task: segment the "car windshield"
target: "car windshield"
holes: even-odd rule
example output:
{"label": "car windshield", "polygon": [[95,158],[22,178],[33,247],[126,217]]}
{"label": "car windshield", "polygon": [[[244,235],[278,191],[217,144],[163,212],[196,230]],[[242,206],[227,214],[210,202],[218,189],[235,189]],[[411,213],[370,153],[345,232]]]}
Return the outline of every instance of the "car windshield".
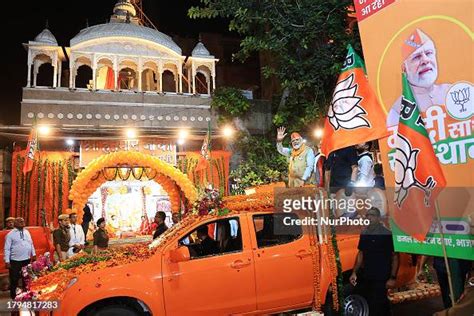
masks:
{"label": "car windshield", "polygon": [[149,247],[152,248],[154,248],[160,245],[162,242],[164,240],[170,236],[175,232],[184,227],[184,225],[182,221],[180,221],[169,228],[162,234],[159,237],[152,241],[152,242]]}

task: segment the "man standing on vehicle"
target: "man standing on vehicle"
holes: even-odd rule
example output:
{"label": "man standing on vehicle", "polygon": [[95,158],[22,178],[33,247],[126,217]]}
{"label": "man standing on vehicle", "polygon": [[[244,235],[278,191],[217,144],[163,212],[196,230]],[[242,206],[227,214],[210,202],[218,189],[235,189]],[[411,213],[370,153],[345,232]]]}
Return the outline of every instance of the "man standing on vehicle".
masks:
{"label": "man standing on vehicle", "polygon": [[308,146],[306,146],[305,142],[299,133],[296,132],[292,133],[290,138],[291,148],[283,147],[282,141],[283,141],[286,135],[284,126],[277,129],[277,149],[280,154],[288,158],[288,187],[301,187],[307,184],[316,184],[316,179],[313,172],[315,157],[313,150]]}
{"label": "man standing on vehicle", "polygon": [[153,235],[153,239],[155,239],[157,238],[167,230],[168,228],[165,223],[166,217],[166,216],[165,212],[161,211],[157,212],[154,219],[156,224],[158,225]]}
{"label": "man standing on vehicle", "polygon": [[[381,214],[379,209],[373,207],[367,211],[367,216],[370,221],[369,226],[362,231],[358,246],[359,250],[350,280],[351,284],[355,286],[357,285],[356,290],[361,292],[368,302],[370,315],[390,315],[390,305],[387,296],[387,289],[392,288],[395,286],[399,263],[399,256],[394,251],[391,232],[383,225],[380,219]],[[357,282],[359,276],[361,282]]]}
{"label": "man standing on vehicle", "polygon": [[353,145],[349,147],[338,149],[330,153],[325,163],[325,181],[326,189],[331,193],[336,193],[341,189],[346,189],[346,195],[352,195],[352,189],[357,178],[358,170],[358,157],[356,149]]}
{"label": "man standing on vehicle", "polygon": [[69,214],[70,225],[69,230],[70,237],[68,255],[67,253],[68,258],[69,258],[77,254],[82,251],[85,247],[85,236],[82,228],[81,225],[77,224],[77,215],[76,213],[73,213]]}
{"label": "man standing on vehicle", "polygon": [[16,289],[18,285],[18,282],[21,276],[21,269],[32,261],[36,260],[36,255],[33,241],[29,232],[25,227],[25,222],[23,218],[19,217],[15,219],[14,224],[15,228],[6,235],[4,249],[4,259],[7,269],[9,269],[10,296],[13,300],[16,295]]}
{"label": "man standing on vehicle", "polygon": [[58,218],[59,226],[56,230],[53,231],[53,240],[56,253],[58,257],[57,259],[61,262],[67,259],[67,252],[69,248],[69,244],[71,237],[69,231],[69,215],[65,214],[61,214]]}

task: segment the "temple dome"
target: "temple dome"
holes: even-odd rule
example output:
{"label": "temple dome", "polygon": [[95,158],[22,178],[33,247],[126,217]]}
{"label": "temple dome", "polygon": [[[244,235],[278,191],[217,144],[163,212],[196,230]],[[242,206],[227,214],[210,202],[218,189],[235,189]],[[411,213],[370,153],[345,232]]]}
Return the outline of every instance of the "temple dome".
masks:
{"label": "temple dome", "polygon": [[114,7],[113,12],[116,15],[125,15],[130,14],[130,16],[135,17],[136,15],[136,10],[134,6],[130,2],[130,0],[119,0]]}
{"label": "temple dome", "polygon": [[74,46],[87,41],[97,39],[103,39],[109,37],[122,37],[135,38],[149,41],[167,48],[180,55],[182,52],[181,48],[173,41],[171,37],[154,29],[143,26],[130,23],[116,23],[112,22],[109,23],[97,25],[83,29],[70,41],[70,45]]}
{"label": "temple dome", "polygon": [[55,37],[51,32],[49,29],[45,28],[44,30],[35,37],[34,41],[37,42],[50,45],[57,46],[58,46],[58,43]]}
{"label": "temple dome", "polygon": [[214,56],[210,54],[209,50],[205,47],[203,43],[199,41],[194,48],[191,55],[193,56],[191,57],[208,58],[214,58]]}

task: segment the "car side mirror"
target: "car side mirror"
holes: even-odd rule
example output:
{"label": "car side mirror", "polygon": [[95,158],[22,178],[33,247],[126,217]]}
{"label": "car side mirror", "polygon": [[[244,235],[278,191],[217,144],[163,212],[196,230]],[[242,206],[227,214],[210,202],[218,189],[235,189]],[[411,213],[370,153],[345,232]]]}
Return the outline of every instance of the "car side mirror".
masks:
{"label": "car side mirror", "polygon": [[177,248],[170,251],[170,258],[171,262],[176,263],[188,261],[190,260],[190,252],[187,246],[181,246]]}

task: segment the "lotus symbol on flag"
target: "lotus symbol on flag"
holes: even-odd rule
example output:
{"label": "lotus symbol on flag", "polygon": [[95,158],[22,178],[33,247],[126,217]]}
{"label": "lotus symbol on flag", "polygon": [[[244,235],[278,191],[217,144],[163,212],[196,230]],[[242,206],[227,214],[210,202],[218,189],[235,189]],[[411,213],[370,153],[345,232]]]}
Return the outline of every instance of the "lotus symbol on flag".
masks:
{"label": "lotus symbol on flag", "polygon": [[333,96],[333,98],[328,113],[329,123],[337,130],[340,128],[345,129],[355,129],[361,127],[371,127],[370,124],[362,115],[367,113],[359,104],[363,97],[355,96],[358,88],[358,84],[353,84],[354,80],[354,75],[353,73],[343,80],[337,83]]}
{"label": "lotus symbol on flag", "polygon": [[417,160],[420,149],[412,149],[412,146],[406,138],[399,134],[398,135],[397,146],[395,156],[395,201],[400,209],[408,194],[410,189],[415,188],[421,189],[425,194],[424,204],[428,207],[429,205],[429,199],[431,195],[431,192],[436,185],[436,181],[430,175],[427,179],[425,184],[422,184],[416,177],[415,173],[417,166]]}

